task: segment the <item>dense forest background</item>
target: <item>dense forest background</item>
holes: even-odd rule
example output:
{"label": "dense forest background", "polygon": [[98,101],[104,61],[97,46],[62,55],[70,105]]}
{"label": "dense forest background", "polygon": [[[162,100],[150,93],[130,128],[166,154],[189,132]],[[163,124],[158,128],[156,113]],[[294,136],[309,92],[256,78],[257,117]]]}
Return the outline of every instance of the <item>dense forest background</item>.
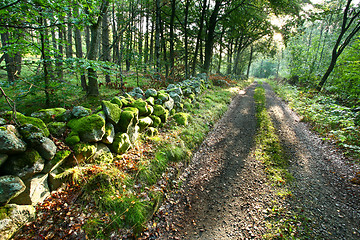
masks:
{"label": "dense forest background", "polygon": [[53,106],[64,103],[64,96],[72,95],[83,96],[99,96],[101,87],[105,83],[113,88],[125,90],[134,86],[146,87],[179,81],[204,72],[249,77],[250,73],[256,77],[286,77],[293,84],[334,94],[338,100],[353,106],[359,104],[360,85],[359,72],[359,2],[348,0],[332,0],[314,4],[309,1],[269,0],[254,1],[244,0],[205,0],[199,1],[181,0],[137,0],[133,1],[121,0],[93,0],[89,1],[77,0],[50,1],[36,0],[4,0],[0,6],[1,60],[1,85],[18,104],[37,94],[37,100],[32,97],[32,101],[40,105]]}

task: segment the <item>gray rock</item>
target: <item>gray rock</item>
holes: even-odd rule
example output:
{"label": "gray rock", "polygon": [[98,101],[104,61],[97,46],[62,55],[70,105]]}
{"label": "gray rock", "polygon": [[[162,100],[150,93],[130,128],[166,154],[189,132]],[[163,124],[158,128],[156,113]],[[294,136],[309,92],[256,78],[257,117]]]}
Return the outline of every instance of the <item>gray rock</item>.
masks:
{"label": "gray rock", "polygon": [[0,179],[0,205],[4,205],[6,204],[12,199],[16,197],[25,190],[26,186],[20,178],[16,176],[7,175],[5,176],[1,176]]}
{"label": "gray rock", "polygon": [[54,191],[58,189],[64,184],[65,180],[62,178],[60,178],[58,177],[61,172],[59,169],[56,169],[49,173],[48,182],[50,191]]}
{"label": "gray rock", "polygon": [[23,152],[26,150],[26,144],[21,138],[20,140],[20,135],[15,127],[16,126],[10,125],[0,126],[0,153],[11,154]]}
{"label": "gray rock", "polygon": [[167,90],[170,90],[175,88],[177,87],[173,84],[169,84],[167,87]]}
{"label": "gray rock", "polygon": [[5,123],[7,123],[5,119],[1,118],[0,119],[0,126],[5,125],[7,124]]}
{"label": "gray rock", "polygon": [[192,89],[189,87],[188,87],[184,89],[183,94],[184,96],[188,96],[192,94]]}
{"label": "gray rock", "polygon": [[133,89],[133,92],[143,95],[144,95],[144,93],[142,89],[138,87],[137,87]]}
{"label": "gray rock", "polygon": [[2,212],[7,212],[6,217],[0,220],[0,238],[1,240],[5,240],[10,239],[10,238],[20,227],[29,222],[35,219],[35,210],[34,206],[28,205],[23,205],[9,204],[5,206],[4,206],[2,210]]}
{"label": "gray rock", "polygon": [[164,103],[164,107],[170,111],[173,109],[174,105],[174,101],[170,96],[169,100]]}
{"label": "gray rock", "polygon": [[56,137],[60,137],[65,133],[66,129],[66,123],[64,122],[52,122],[47,125],[47,126],[51,134]]}
{"label": "gray rock", "polygon": [[113,124],[110,123],[106,123],[105,128],[105,134],[102,139],[101,141],[106,144],[112,144],[114,140],[115,134],[115,129],[113,125]]}
{"label": "gray rock", "polygon": [[170,97],[174,100],[175,103],[180,103],[182,100],[181,96],[174,92],[170,92],[172,93],[169,93]]}
{"label": "gray rock", "polygon": [[67,150],[60,150],[55,154],[54,158],[47,162],[46,163],[42,171],[42,173],[48,173],[53,171],[57,168],[61,166],[69,156],[71,153],[71,151]]}
{"label": "gray rock", "polygon": [[12,203],[23,205],[32,205],[34,206],[41,202],[47,197],[50,195],[50,191],[48,185],[48,174],[41,174],[37,175],[25,182],[26,188],[24,192],[23,192],[18,196],[10,201]]}
{"label": "gray rock", "polygon": [[41,144],[42,139],[45,137],[45,136],[42,130],[39,128],[31,124],[23,124],[19,129],[19,130],[25,141],[33,147],[38,145]]}
{"label": "gray rock", "polygon": [[68,110],[65,111],[65,112],[55,117],[55,120],[61,122],[67,122],[72,119],[73,116],[72,111]]}
{"label": "gray rock", "polygon": [[0,167],[5,161],[6,163],[7,158],[8,160],[8,155],[6,154],[0,154]]}
{"label": "gray rock", "polygon": [[50,160],[55,156],[57,149],[57,148],[53,141],[50,139],[46,137],[44,137],[40,142],[40,144],[35,147],[35,148],[44,159],[49,161]]}
{"label": "gray rock", "polygon": [[137,125],[133,126],[132,124],[131,126],[129,126],[128,130],[127,134],[128,133],[131,143],[133,144],[139,139],[140,133],[139,134],[140,127]]}
{"label": "gray rock", "polygon": [[92,156],[90,160],[94,162],[99,164],[104,163],[111,163],[113,160],[113,156],[109,148],[105,144],[101,143],[100,142],[97,146],[96,153]]}
{"label": "gray rock", "polygon": [[106,119],[112,124],[116,125],[119,121],[121,113],[121,108],[116,104],[112,103],[108,101],[102,101],[102,108],[106,116]]}
{"label": "gray rock", "polygon": [[10,175],[14,175],[20,177],[23,181],[27,179],[32,177],[33,175],[42,171],[44,167],[44,160],[36,150],[32,149],[29,149],[23,153],[15,155],[10,155],[8,160],[2,165],[2,171],[6,174]]}
{"label": "gray rock", "polygon": [[72,110],[71,112],[74,117],[76,118],[80,118],[88,116],[91,114],[91,110],[83,107],[81,106],[75,106]]}
{"label": "gray rock", "polygon": [[157,92],[155,89],[151,88],[149,90],[148,88],[145,92],[145,97],[147,98],[152,97],[156,97],[158,93]]}
{"label": "gray rock", "polygon": [[181,88],[179,87],[175,87],[177,88],[174,88],[168,91],[170,96],[172,95],[170,94],[174,94],[174,93],[179,95],[180,96],[184,95],[183,94],[183,92]]}

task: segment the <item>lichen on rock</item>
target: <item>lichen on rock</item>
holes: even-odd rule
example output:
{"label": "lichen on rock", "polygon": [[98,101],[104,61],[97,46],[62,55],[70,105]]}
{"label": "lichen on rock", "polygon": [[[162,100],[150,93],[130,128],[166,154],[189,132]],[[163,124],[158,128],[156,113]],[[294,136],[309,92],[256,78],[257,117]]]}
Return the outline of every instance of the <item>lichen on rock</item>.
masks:
{"label": "lichen on rock", "polygon": [[39,118],[45,122],[46,123],[48,123],[52,121],[57,117],[65,113],[66,111],[66,109],[62,108],[52,108],[48,109],[42,109],[38,111],[31,114],[31,117],[34,117]]}
{"label": "lichen on rock", "polygon": [[110,101],[102,101],[102,108],[106,116],[106,119],[111,123],[115,125],[119,122],[120,117],[121,113],[121,108],[117,104],[109,102]]}
{"label": "lichen on rock", "polygon": [[114,142],[113,143],[110,147],[112,151],[116,153],[121,154],[125,153],[131,146],[131,142],[128,134],[126,133],[117,133],[115,136]]}
{"label": "lichen on rock", "polygon": [[26,150],[27,144],[22,140],[20,135],[15,126],[11,125],[0,126],[0,153],[9,154],[24,152]]}

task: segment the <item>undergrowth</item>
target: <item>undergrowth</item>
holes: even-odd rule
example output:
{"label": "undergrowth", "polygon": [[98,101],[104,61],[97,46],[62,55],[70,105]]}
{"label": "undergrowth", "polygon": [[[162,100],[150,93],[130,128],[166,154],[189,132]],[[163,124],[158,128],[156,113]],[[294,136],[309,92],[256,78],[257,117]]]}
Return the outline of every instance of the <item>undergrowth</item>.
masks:
{"label": "undergrowth", "polygon": [[268,210],[267,224],[268,232],[262,237],[265,239],[308,239],[311,234],[310,222],[301,212],[288,209],[282,201],[293,196],[287,185],[291,181],[293,180],[293,176],[288,172],[289,162],[283,150],[270,117],[266,109],[266,101],[265,90],[261,85],[255,89],[254,97],[256,104],[256,115],[258,123],[258,128],[256,136],[256,147],[255,154],[256,158],[264,164],[266,173],[268,178],[275,188],[280,201],[274,200],[272,203],[272,208]]}
{"label": "undergrowth", "polygon": [[[178,186],[176,182],[177,177],[189,162],[193,152],[201,143],[211,128],[227,109],[231,99],[235,92],[251,83],[251,81],[244,81],[235,88],[227,88],[213,87],[194,99],[191,103],[191,107],[187,110],[190,114],[188,126],[179,125],[171,118],[160,131],[158,136],[148,138],[144,137],[129,151],[125,154],[116,156],[113,163],[105,164],[101,166],[95,165],[87,165],[80,168],[76,167],[77,171],[81,170],[83,174],[74,174],[78,177],[74,181],[83,186],[83,195],[81,199],[84,206],[91,204],[98,206],[98,212],[93,214],[83,227],[89,237],[97,239],[107,239],[116,232],[116,236],[130,236],[135,237],[146,227],[146,223],[152,216],[159,206],[166,191]],[[74,169],[67,172],[75,171]]]}
{"label": "undergrowth", "polygon": [[311,123],[313,129],[321,135],[323,136],[323,140],[331,140],[344,149],[346,154],[355,158],[356,159],[360,159],[360,113],[351,108],[343,106],[337,103],[335,99],[324,94],[299,88],[285,83],[268,80],[268,82],[279,96],[288,102],[290,107],[300,114],[302,117],[302,121]]}

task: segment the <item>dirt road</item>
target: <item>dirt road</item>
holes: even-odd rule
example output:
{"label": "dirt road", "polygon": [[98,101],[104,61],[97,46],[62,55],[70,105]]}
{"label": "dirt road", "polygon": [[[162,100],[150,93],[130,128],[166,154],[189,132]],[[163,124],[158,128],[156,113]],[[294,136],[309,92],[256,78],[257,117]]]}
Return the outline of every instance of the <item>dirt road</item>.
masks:
{"label": "dirt road", "polygon": [[[254,90],[258,84],[254,83],[245,91],[239,93],[233,100],[227,112],[210,133],[194,156],[190,165],[182,175],[179,182],[182,186],[177,192],[167,196],[166,200],[159,210],[156,219],[152,224],[152,239],[260,239],[267,231],[265,226],[268,210],[272,205],[272,201],[279,199],[266,177],[262,163],[256,160],[254,154],[255,145],[254,138],[256,133],[257,123],[255,115]],[[341,154],[310,131],[305,123],[299,122],[298,116],[288,109],[285,103],[276,97],[268,85],[264,84],[266,91],[267,107],[283,146],[291,162],[290,170],[295,178],[290,187],[294,196],[283,203],[291,209],[300,210],[311,220],[313,228],[313,235],[320,239],[360,239],[360,187],[352,184],[347,180],[354,174],[356,166],[349,165]]]}

